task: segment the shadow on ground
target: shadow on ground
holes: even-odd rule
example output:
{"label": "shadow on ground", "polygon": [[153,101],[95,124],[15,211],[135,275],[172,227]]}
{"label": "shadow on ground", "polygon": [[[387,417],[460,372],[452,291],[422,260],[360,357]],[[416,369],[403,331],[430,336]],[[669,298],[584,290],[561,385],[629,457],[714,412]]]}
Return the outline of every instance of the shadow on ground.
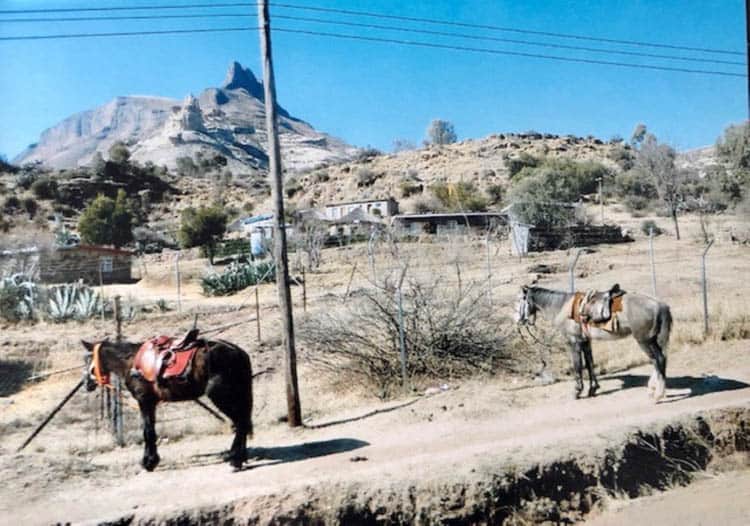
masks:
{"label": "shadow on ground", "polygon": [[33,366],[31,363],[22,361],[6,361],[0,360],[0,397],[9,396],[21,390],[21,389],[33,372]]}
{"label": "shadow on ground", "polygon": [[269,448],[260,447],[248,448],[248,456],[256,460],[269,461],[262,464],[262,466],[273,465],[304,460],[335,454],[353,451],[368,446],[368,442],[356,439],[348,438],[311,442],[290,446],[269,447]]}
{"label": "shadow on ground", "polygon": [[[243,470],[253,469],[309,459],[353,451],[370,445],[367,441],[349,438],[343,438],[321,441],[309,442],[297,445],[273,447],[253,447],[247,449],[248,461]],[[170,465],[168,469],[174,469],[178,467],[190,467],[223,463],[220,457],[226,453],[226,452],[200,454],[192,456],[189,466]],[[355,460],[366,460],[363,456]]]}
{"label": "shadow on ground", "polygon": [[[697,377],[691,376],[676,376],[667,378],[666,386],[668,390],[689,390],[685,393],[671,393],[667,392],[666,397],[662,402],[673,402],[685,399],[717,392],[737,390],[750,387],[750,384],[741,381],[710,375]],[[602,392],[599,394],[606,394],[626,389],[646,387],[649,380],[649,375],[623,374],[602,377],[603,380],[620,380],[623,387]]]}

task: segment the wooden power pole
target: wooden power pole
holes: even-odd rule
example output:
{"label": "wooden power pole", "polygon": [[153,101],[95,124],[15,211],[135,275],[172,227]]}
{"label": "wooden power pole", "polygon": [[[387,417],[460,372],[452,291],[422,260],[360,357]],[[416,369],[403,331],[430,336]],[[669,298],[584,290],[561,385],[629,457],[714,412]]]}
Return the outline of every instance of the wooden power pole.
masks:
{"label": "wooden power pole", "polygon": [[747,49],[746,53],[747,67],[747,94],[748,98],[747,102],[748,106],[748,119],[750,122],[750,0],[746,0],[746,39]]}
{"label": "wooden power pole", "polygon": [[285,219],[283,197],[283,187],[280,152],[275,86],[272,59],[269,10],[267,0],[258,0],[258,15],[260,32],[261,56],[263,66],[266,121],[268,140],[269,173],[272,180],[271,184],[274,204],[274,254],[276,266],[276,275],[285,352],[285,369],[288,412],[288,423],[292,428],[302,425],[298,384],[292,307],[288,267],[286,233],[284,227]]}

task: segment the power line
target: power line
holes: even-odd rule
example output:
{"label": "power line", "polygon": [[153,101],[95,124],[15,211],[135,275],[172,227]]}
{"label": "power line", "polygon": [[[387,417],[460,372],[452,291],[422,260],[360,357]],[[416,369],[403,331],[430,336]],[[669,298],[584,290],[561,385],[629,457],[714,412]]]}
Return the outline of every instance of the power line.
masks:
{"label": "power line", "polygon": [[98,21],[131,20],[159,20],[176,19],[215,18],[238,17],[255,17],[255,15],[244,13],[206,13],[204,14],[184,14],[180,15],[176,14],[156,15],[128,15],[96,16],[72,17],[49,17],[0,19],[0,23],[22,23],[45,22],[75,22]]}
{"label": "power line", "polygon": [[543,42],[476,35],[419,29],[382,25],[330,20],[282,15],[275,15],[274,19],[281,19],[337,25],[375,29],[390,30],[412,33],[470,39],[484,41],[511,43],[550,48],[583,51],[608,54],[618,54],[651,58],[658,58],[698,62],[745,66],[745,62],[728,61],[715,59],[656,54],[622,50],[595,48]]}
{"label": "power line", "polygon": [[[321,7],[284,3],[273,3],[272,6],[282,8],[341,14],[364,17],[396,20],[481,29],[551,37],[582,40],[660,48],[744,56],[744,52],[722,49],[697,47],[635,40],[603,38],[586,35],[532,30],[515,27],[500,26],[463,22],[378,13],[363,11]],[[257,7],[256,3],[239,2],[235,3],[160,5],[121,7],[76,8],[39,9],[7,10],[0,10],[0,14],[69,13],[84,12],[142,11],[211,8],[240,7]]]}
{"label": "power line", "polygon": [[491,30],[553,37],[604,42],[650,47],[656,47],[713,53],[727,54],[744,56],[744,52],[720,49],[694,47],[642,41],[606,38],[575,34],[538,31],[509,27],[479,24],[424,18],[403,16],[344,9],[317,7],[283,3],[272,3],[275,7],[352,15],[357,16],[397,20],[463,27],[468,27]]}
{"label": "power line", "polygon": [[86,33],[59,34],[45,35],[29,35],[9,37],[0,37],[0,41],[17,41],[40,40],[68,39],[81,38],[119,37],[124,36],[132,36],[153,35],[176,34],[208,33],[217,32],[257,31],[258,27],[237,27],[235,28],[216,28],[173,30],[136,31],[124,32]]}
{"label": "power line", "polygon": [[[571,63],[580,63],[662,71],[698,74],[729,77],[746,78],[745,74],[722,71],[693,69],[665,66],[651,65],[549,55],[524,52],[462,46],[416,41],[364,36],[275,27],[275,31],[287,33],[382,43],[386,43],[428,48],[441,49],[498,55],[554,60]],[[19,41],[88,38],[178,34],[210,33],[223,32],[258,31],[258,27],[235,27],[233,28],[214,28],[171,30],[89,33],[56,34],[50,35],[29,35],[5,37],[0,37],[0,41]]]}
{"label": "power line", "polygon": [[421,47],[444,49],[503,55],[545,59],[576,63],[582,63],[632,68],[687,73],[744,78],[745,74],[720,71],[690,69],[665,66],[648,65],[589,59],[556,56],[522,52],[460,46],[404,40],[341,34],[337,33],[321,32],[302,30],[295,30],[276,27],[275,31],[345,39],[385,43],[391,43]]}
{"label": "power line", "polygon": [[[746,62],[739,62],[715,59],[658,54],[616,49],[606,49],[506,38],[410,28],[395,26],[361,23],[337,20],[332,20],[284,15],[275,15],[274,18],[287,20],[374,29],[459,38],[482,41],[512,43],[539,47],[590,52],[604,54],[611,54],[704,63],[745,66]],[[166,15],[136,15],[116,16],[49,18],[21,18],[0,20],[0,23],[72,22],[138,20],[197,19],[225,18],[232,17],[243,18],[254,17],[254,15],[241,13],[211,13],[209,14]]]}
{"label": "power line", "polygon": [[165,10],[205,8],[244,7],[255,7],[256,3],[213,3],[209,4],[193,4],[171,5],[134,6],[122,7],[109,7],[87,8],[63,8],[41,9],[1,10],[0,14],[23,14],[46,13],[85,12],[133,11]]}

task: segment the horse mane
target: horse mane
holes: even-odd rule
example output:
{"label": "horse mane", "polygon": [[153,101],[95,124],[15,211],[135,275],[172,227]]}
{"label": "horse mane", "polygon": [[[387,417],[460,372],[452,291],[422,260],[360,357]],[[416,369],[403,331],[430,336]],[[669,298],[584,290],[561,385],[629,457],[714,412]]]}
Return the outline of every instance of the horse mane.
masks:
{"label": "horse mane", "polygon": [[533,286],[528,289],[530,294],[534,298],[534,302],[543,307],[560,307],[568,300],[570,293],[563,291],[545,288],[536,286]]}
{"label": "horse mane", "polygon": [[117,358],[123,360],[131,358],[134,356],[142,344],[142,343],[131,342],[127,341],[120,342],[111,342],[110,348],[114,353]]}

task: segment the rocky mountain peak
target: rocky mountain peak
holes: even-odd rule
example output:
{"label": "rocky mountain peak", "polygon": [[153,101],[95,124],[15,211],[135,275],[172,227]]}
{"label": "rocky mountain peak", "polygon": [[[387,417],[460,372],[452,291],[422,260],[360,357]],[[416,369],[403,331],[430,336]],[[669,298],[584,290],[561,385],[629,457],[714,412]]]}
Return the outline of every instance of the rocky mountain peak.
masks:
{"label": "rocky mountain peak", "polygon": [[260,100],[264,100],[263,85],[257,79],[249,68],[245,68],[239,63],[235,61],[229,66],[222,88],[229,90],[244,89],[252,96]]}

